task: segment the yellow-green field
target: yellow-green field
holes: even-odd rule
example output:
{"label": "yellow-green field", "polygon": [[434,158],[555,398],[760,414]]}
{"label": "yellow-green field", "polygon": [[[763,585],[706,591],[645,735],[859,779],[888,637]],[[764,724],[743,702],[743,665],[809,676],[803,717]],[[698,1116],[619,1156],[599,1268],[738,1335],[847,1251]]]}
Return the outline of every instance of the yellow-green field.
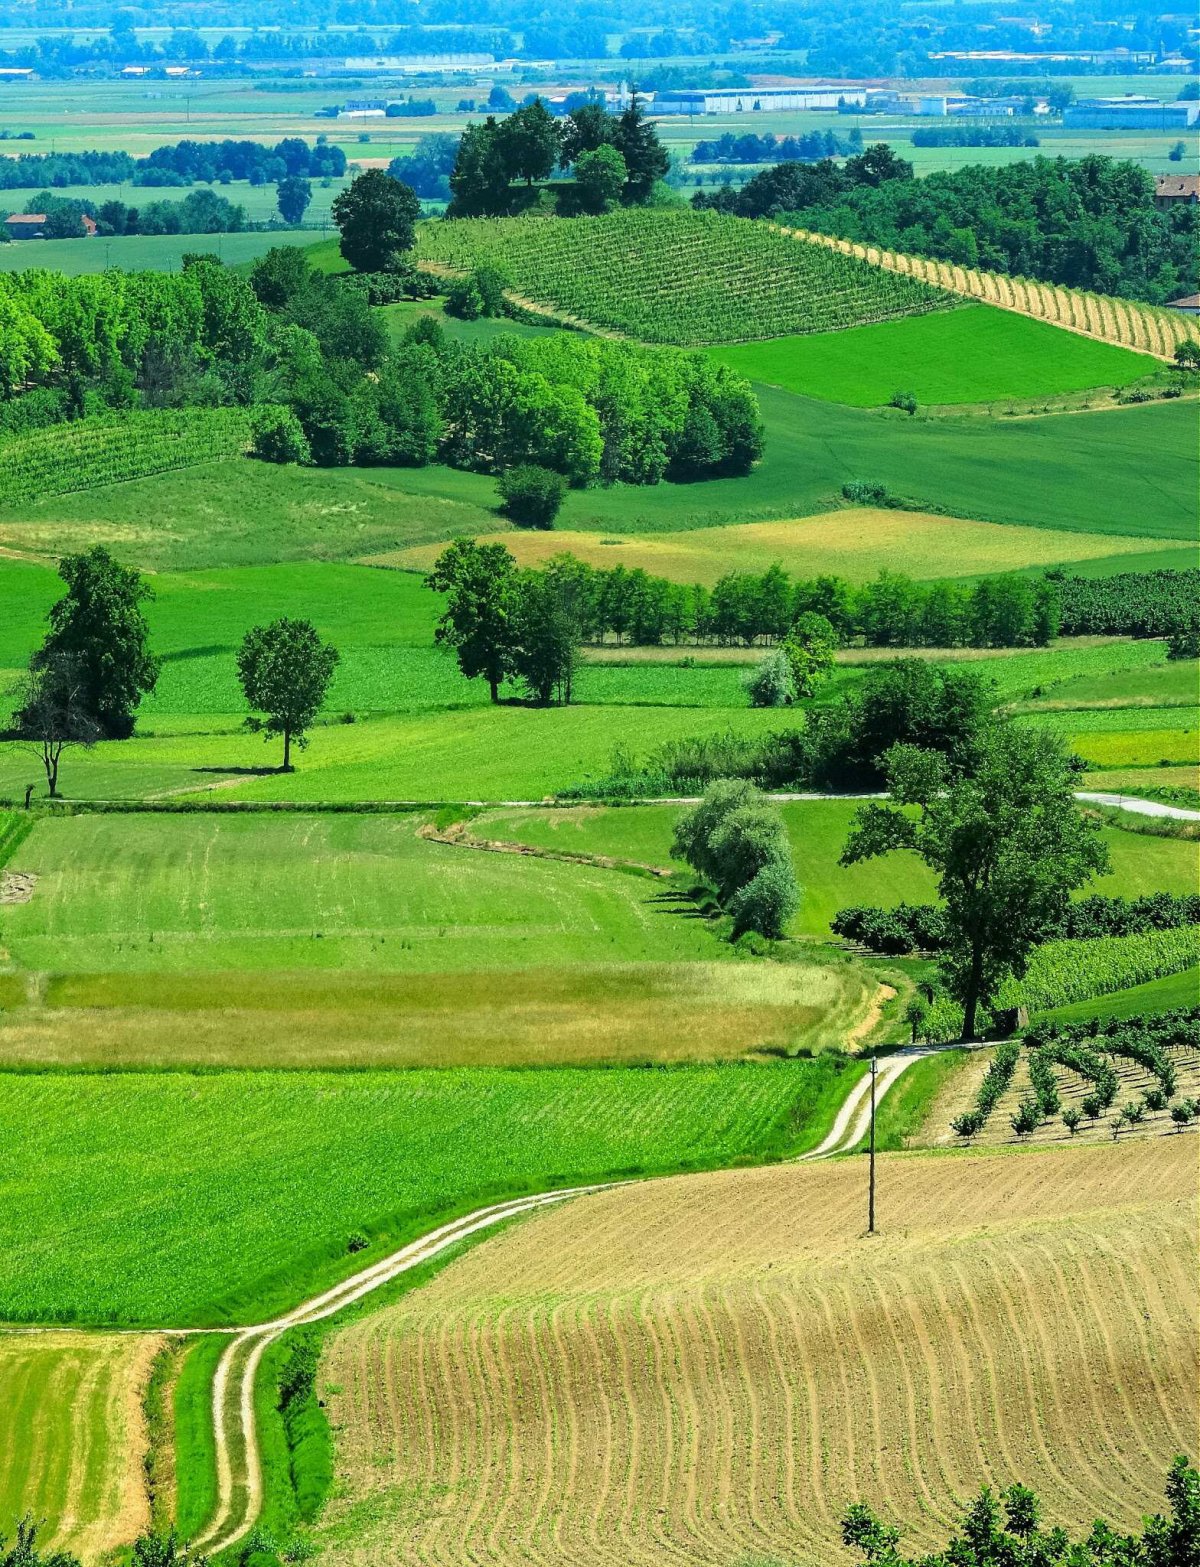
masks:
{"label": "yellow-green field", "polygon": [[[666,532],[606,536],[602,532],[561,529],[545,532],[515,530],[479,536],[490,540],[499,537],[522,564],[535,566],[564,551],[601,568],[622,565],[680,581],[712,583],[729,570],[762,570],[776,561],[797,577],[832,572],[861,583],[885,569],[900,570],[918,579],[980,574],[1174,548],[1176,541],[995,524],[920,512],[854,507],[787,521],[743,523]],[[430,543],[376,557],[379,563],[428,568],[443,546]]]}

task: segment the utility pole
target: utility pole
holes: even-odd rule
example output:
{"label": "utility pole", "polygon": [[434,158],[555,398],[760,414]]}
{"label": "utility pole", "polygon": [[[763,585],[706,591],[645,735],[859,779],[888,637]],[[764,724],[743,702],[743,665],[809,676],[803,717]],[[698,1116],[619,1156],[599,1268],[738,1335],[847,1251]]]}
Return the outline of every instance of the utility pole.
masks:
{"label": "utility pole", "polygon": [[868,1227],[868,1234],[872,1235],[876,1234],[875,1225],[875,1130],[876,1108],[876,1080],[877,1056],[873,1051],[871,1061],[870,1092],[869,1170]]}

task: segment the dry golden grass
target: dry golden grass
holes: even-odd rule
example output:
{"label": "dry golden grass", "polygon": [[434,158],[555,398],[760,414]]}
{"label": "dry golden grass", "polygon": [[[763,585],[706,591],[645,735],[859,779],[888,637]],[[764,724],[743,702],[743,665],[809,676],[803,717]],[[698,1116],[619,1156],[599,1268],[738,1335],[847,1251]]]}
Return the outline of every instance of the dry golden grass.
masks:
{"label": "dry golden grass", "polygon": [[10,1533],[13,1521],[27,1513],[40,1521],[39,1544],[72,1551],[89,1564],[131,1539],[150,1525],[143,1467],[146,1439],[141,1400],[152,1359],[163,1340],[153,1335],[51,1332],[0,1334],[0,1534]]}
{"label": "dry golden grass", "polygon": [[1002,1155],[885,1155],[880,1166],[881,1239],[863,1238],[864,1166],[860,1160],[683,1177],[612,1190],[547,1213],[469,1252],[418,1293],[339,1332],[322,1367],[336,1432],[338,1492],[320,1532],[330,1567],[398,1561],[447,1563],[734,1564],[757,1552],[803,1567],[842,1563],[837,1520],[848,1502],[861,1497],[908,1526],[911,1544],[930,1546],[981,1481],[1025,1480],[1041,1491],[1049,1517],[1082,1527],[1100,1511],[1128,1525],[1157,1504],[1172,1454],[1197,1449],[1195,1142],[1185,1137],[1133,1145]]}
{"label": "dry golden grass", "polygon": [[[736,524],[667,533],[611,536],[595,531],[555,530],[547,532],[514,530],[479,537],[503,542],[522,565],[538,565],[565,551],[597,567],[636,567],[678,581],[712,583],[729,570],[731,560],[742,570],[762,570],[777,561],[792,573],[804,577],[831,570],[853,582],[863,582],[899,565],[915,579],[944,577],[948,558],[958,574],[986,573],[1178,546],[1177,541],[1104,535],[973,521],[933,514],[872,508],[850,508],[794,520]],[[423,569],[431,567],[444,545],[434,544],[413,547],[377,558],[380,563]]]}
{"label": "dry golden grass", "polygon": [[866,1012],[874,982],[861,967],[846,962],[754,965],[729,962],[582,964],[552,968],[388,976],[320,973],[81,976],[53,981],[48,1005],[0,1010],[0,1063],[4,1065],[167,1067],[378,1067],[583,1065],[730,1059],[756,1051],[839,1046]]}

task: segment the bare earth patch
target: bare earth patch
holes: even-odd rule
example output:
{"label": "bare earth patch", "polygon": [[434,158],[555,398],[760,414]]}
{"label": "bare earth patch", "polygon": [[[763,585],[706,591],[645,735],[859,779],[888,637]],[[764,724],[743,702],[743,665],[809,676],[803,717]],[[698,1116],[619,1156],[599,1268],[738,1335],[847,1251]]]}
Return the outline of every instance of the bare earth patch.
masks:
{"label": "bare earth patch", "polygon": [[15,905],[29,902],[38,879],[37,874],[11,871],[0,872],[0,905]]}

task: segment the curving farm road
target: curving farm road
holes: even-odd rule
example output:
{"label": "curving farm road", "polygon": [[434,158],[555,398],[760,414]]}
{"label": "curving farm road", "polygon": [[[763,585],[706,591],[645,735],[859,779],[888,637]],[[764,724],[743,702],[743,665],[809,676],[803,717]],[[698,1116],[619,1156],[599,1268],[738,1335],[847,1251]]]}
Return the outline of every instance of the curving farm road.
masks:
{"label": "curving farm road", "polygon": [[[255,1426],[254,1389],[257,1370],[266,1347],[288,1329],[328,1317],[479,1232],[547,1206],[624,1183],[610,1182],[535,1194],[477,1209],[432,1231],[289,1312],[268,1322],[228,1330],[232,1336],[215,1373],[212,1403],[217,1463],[217,1504],[212,1518],[190,1545],[190,1551],[213,1555],[240,1541],[254,1525],[262,1508],[262,1477]],[[867,1133],[870,1115],[870,1074],[855,1082],[824,1140],[801,1161],[827,1158],[855,1147]],[[914,1062],[942,1047],[914,1048],[898,1051],[881,1062],[876,1081],[877,1103]]]}

